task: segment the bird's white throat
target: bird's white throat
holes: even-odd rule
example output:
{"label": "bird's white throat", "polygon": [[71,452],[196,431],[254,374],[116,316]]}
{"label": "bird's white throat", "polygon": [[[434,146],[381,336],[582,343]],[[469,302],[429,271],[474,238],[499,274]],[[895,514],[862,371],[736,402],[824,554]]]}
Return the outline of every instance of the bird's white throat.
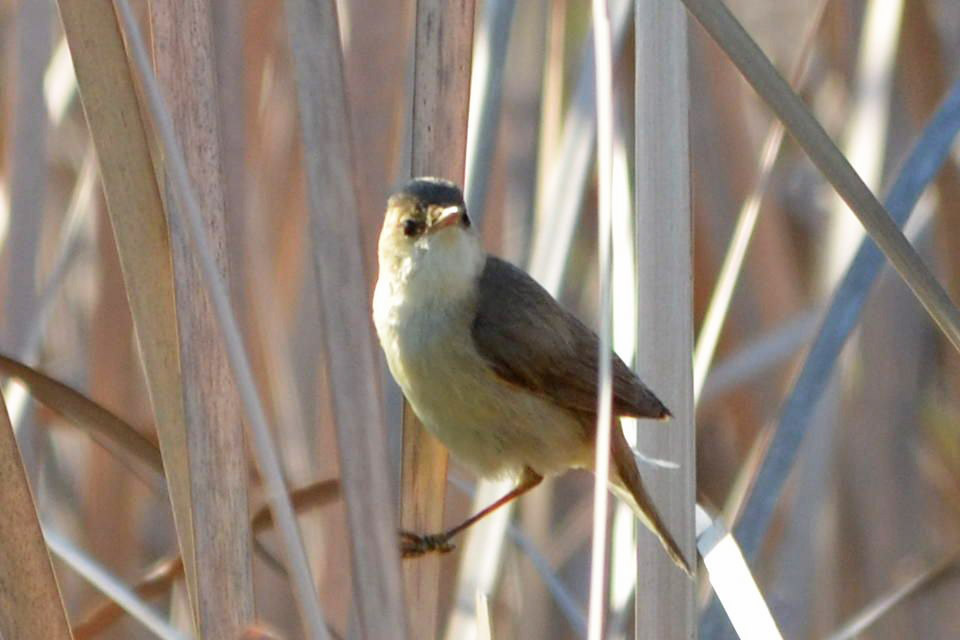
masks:
{"label": "bird's white throat", "polygon": [[459,228],[441,230],[435,234],[423,236],[412,243],[401,237],[381,238],[379,250],[380,269],[373,302],[374,319],[382,339],[385,330],[406,322],[413,314],[436,312],[448,307],[462,304],[475,293],[477,280],[483,268],[486,257],[477,237],[472,232]]}

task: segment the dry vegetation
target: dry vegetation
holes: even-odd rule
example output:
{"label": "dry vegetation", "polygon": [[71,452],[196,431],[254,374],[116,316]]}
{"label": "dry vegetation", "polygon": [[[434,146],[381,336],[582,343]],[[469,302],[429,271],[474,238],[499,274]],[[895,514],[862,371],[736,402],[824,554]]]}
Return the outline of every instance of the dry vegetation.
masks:
{"label": "dry vegetation", "polygon": [[[438,530],[494,499],[504,488],[476,482],[419,428],[383,367],[368,315],[383,204],[392,187],[409,175],[438,174],[466,183],[467,202],[490,251],[523,265],[593,327],[599,319],[596,94],[590,3],[564,0],[342,0],[1,0],[0,383],[0,638],[75,638],[403,637],[526,639],[587,637],[593,476],[575,472],[549,481],[464,539],[453,554],[400,564],[395,529]],[[691,495],[724,516],[740,543],[784,638],[947,638],[960,636],[956,563],[960,540],[960,360],[956,309],[938,288],[960,301],[960,174],[951,143],[960,126],[960,5],[952,0],[730,0],[727,4],[840,148],[839,156],[746,46],[736,67],[715,40],[736,37],[712,11],[722,3],[682,0],[697,19],[688,23],[689,108],[657,131],[634,131],[682,80],[682,57],[643,67],[652,36],[676,32],[649,25],[651,1],[610,0],[613,49],[613,342],[675,410],[674,430],[696,423],[695,439],[640,424],[643,454],[696,465],[642,465],[674,526],[693,542]],[[641,532],[639,582],[630,521],[613,513],[607,637],[733,637],[702,570],[696,594],[663,570]],[[684,211],[632,211],[669,188],[669,168],[688,162],[692,237],[684,239]],[[676,145],[687,131],[689,155],[635,145]],[[692,258],[692,302],[677,279]],[[668,356],[695,338],[696,353]],[[858,216],[882,250],[865,243]],[[910,253],[887,212],[917,251]],[[869,191],[844,166],[845,155]]]}

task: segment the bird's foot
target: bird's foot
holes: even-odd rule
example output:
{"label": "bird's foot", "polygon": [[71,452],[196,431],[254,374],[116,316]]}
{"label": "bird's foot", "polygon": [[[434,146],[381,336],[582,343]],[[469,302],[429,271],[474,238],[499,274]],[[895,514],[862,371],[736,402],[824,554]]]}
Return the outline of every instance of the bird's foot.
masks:
{"label": "bird's foot", "polygon": [[444,533],[420,535],[405,531],[400,531],[401,547],[401,554],[403,558],[414,558],[422,556],[429,553],[448,553],[454,549],[455,545],[449,542],[450,536]]}

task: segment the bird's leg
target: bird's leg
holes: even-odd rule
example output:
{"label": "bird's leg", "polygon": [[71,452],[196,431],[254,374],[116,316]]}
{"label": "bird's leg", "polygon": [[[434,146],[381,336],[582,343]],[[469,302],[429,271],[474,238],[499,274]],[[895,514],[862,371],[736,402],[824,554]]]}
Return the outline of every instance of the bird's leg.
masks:
{"label": "bird's leg", "polygon": [[400,531],[401,543],[401,553],[404,558],[418,557],[431,552],[447,553],[454,549],[454,545],[450,543],[450,539],[497,509],[522,495],[537,486],[543,480],[541,476],[526,466],[517,486],[492,504],[470,517],[460,524],[442,533],[420,535],[405,531]]}

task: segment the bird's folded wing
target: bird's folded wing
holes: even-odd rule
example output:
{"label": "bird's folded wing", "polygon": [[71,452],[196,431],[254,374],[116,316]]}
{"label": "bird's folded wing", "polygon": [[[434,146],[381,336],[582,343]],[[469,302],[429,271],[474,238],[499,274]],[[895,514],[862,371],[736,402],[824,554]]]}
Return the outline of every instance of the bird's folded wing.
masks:
{"label": "bird's folded wing", "polygon": [[[548,292],[522,270],[493,256],[488,256],[480,279],[476,313],[472,329],[475,346],[497,375],[509,382],[550,398],[559,405],[577,413],[595,415],[597,406],[598,360],[599,343],[596,334],[555,301]],[[613,355],[613,407],[616,415],[657,418],[669,416],[668,410],[620,359]]]}

